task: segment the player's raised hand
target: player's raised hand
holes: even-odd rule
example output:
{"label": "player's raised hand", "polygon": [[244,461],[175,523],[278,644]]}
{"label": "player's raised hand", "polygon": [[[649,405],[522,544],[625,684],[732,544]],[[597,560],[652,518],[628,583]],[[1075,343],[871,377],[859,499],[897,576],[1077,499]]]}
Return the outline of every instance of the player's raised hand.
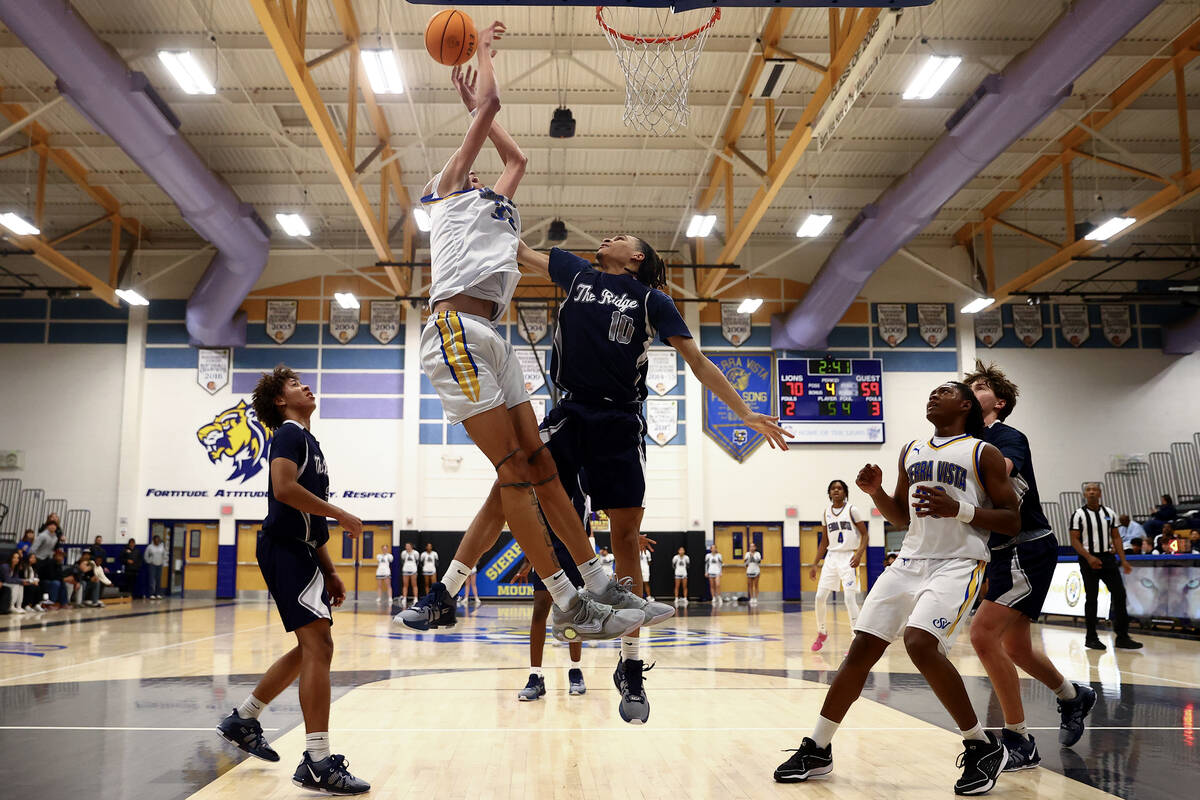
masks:
{"label": "player's raised hand", "polygon": [[462,100],[468,111],[474,111],[477,105],[475,89],[478,75],[472,67],[455,66],[452,70],[451,77],[452,83],[458,91]]}
{"label": "player's raised hand", "polygon": [[867,464],[860,470],[855,481],[857,487],[869,495],[873,495],[882,490],[882,469],[877,465]]}
{"label": "player's raised hand", "polygon": [[762,414],[754,413],[742,419],[747,425],[765,436],[772,449],[787,450],[787,444],[784,437],[793,438],[795,435],[778,425],[778,417],[772,417]]}
{"label": "player's raised hand", "polygon": [[654,546],[658,541],[651,539],[643,534],[639,533],[638,537],[639,539],[639,550],[644,549],[654,552]]}
{"label": "player's raised hand", "polygon": [[346,511],[339,509],[340,513],[335,519],[347,534],[352,538],[356,538],[361,534],[362,528],[362,520]]}
{"label": "player's raised hand", "polygon": [[329,595],[331,605],[336,607],[341,606],[345,598],[346,594],[344,583],[334,570],[325,576],[325,586],[326,590]]}
{"label": "player's raised hand", "polygon": [[935,487],[917,486],[914,491],[914,499],[911,506],[917,511],[917,517],[953,518],[959,513],[959,501],[952,498],[946,493],[945,489],[939,486]]}
{"label": "player's raised hand", "polygon": [[493,42],[499,40],[506,31],[506,27],[502,22],[497,20],[479,33],[479,46],[481,50],[486,49],[490,49]]}

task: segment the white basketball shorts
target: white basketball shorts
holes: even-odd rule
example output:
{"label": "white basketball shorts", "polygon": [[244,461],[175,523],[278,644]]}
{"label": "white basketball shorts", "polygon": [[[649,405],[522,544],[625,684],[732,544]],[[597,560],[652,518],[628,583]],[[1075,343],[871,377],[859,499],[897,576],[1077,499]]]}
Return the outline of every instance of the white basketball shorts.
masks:
{"label": "white basketball shorts", "polygon": [[819,574],[818,591],[822,590],[837,591],[840,587],[846,592],[858,590],[858,583],[857,570],[849,565],[853,555],[852,551],[828,551]]}
{"label": "white basketball shorts", "polygon": [[900,558],[885,570],[868,593],[854,629],[873,635],[890,643],[902,636],[906,627],[913,627],[927,631],[936,637],[943,653],[948,654],[957,633],[966,626],[966,618],[982,585],[986,561],[965,558],[941,559],[906,559]]}
{"label": "white basketball shorts", "polygon": [[490,322],[483,317],[452,311],[443,311],[431,315],[421,336],[421,367],[439,395],[446,419],[453,425],[496,407],[512,408],[529,401],[522,370],[511,344],[504,339]]}

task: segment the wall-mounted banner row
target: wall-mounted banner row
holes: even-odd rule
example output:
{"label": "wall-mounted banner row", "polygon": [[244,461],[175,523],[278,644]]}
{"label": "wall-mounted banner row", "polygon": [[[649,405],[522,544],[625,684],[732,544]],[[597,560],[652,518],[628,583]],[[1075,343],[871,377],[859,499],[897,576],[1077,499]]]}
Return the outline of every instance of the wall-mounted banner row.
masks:
{"label": "wall-mounted banner row", "polygon": [[[903,343],[908,335],[908,325],[907,306],[903,304],[878,304],[875,306],[879,337],[891,347],[896,347]],[[943,304],[917,304],[918,329],[922,340],[931,347],[936,347],[946,340],[949,330],[947,307]]]}
{"label": "wall-mounted banner row", "polygon": [[[1075,303],[1057,305],[1058,322],[1063,341],[1074,347],[1080,347],[1090,340],[1092,327],[1088,305]],[[1129,305],[1106,304],[1099,307],[1099,319],[1105,342],[1115,347],[1122,347],[1132,338],[1133,332]],[[1012,305],[1010,307],[1014,335],[1025,347],[1034,347],[1044,336],[1043,314],[1040,305]],[[977,341],[988,348],[994,347],[1004,336],[1002,308],[993,308],[976,314],[974,322]]]}

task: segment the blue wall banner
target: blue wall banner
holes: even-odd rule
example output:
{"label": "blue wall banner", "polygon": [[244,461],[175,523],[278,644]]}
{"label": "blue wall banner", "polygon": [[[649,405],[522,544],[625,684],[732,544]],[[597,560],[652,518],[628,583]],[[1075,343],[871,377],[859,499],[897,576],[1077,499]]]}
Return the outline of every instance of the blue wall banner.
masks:
{"label": "blue wall banner", "polygon": [[[772,414],[772,356],[769,352],[709,356],[751,409],[756,412],[768,415]],[[765,437],[746,425],[719,398],[706,388],[704,407],[704,428],[706,433],[732,457],[741,463],[761,445]]]}

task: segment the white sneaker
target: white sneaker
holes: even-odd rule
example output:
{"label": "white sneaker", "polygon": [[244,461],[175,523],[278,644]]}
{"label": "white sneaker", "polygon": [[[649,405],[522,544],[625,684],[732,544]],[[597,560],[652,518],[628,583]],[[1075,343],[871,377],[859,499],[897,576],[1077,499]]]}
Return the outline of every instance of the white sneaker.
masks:
{"label": "white sneaker", "polygon": [[16,606],[11,607],[11,613],[16,614],[24,614],[25,612],[22,607]]}

